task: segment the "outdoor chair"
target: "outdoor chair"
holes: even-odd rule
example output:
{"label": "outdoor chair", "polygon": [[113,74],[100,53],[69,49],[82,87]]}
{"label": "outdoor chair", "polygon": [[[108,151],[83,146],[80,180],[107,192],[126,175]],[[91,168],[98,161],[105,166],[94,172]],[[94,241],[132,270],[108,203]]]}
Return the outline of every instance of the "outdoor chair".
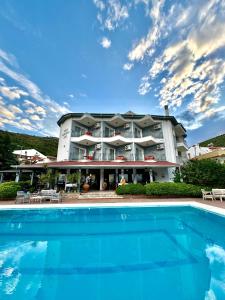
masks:
{"label": "outdoor chair", "polygon": [[17,191],[17,194],[15,202],[17,204],[29,203],[30,195],[30,194],[28,191],[27,193],[23,191]]}
{"label": "outdoor chair", "polygon": [[207,191],[203,189],[201,189],[202,193],[202,196],[203,200],[208,200],[208,199],[213,201],[214,200],[213,195],[211,191]]}
{"label": "outdoor chair", "polygon": [[219,199],[222,203],[223,199],[225,199],[225,189],[212,189],[212,193],[213,197],[214,200]]}
{"label": "outdoor chair", "polygon": [[62,194],[60,192],[58,193],[53,194],[51,198],[50,197],[50,202],[59,202],[57,203],[62,202]]}

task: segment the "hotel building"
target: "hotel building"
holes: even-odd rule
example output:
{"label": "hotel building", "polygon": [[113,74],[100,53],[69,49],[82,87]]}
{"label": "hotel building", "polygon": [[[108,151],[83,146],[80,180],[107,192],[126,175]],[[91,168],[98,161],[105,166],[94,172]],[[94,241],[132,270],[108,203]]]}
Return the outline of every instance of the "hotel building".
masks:
{"label": "hotel building", "polygon": [[94,180],[91,188],[101,190],[105,181],[109,189],[113,189],[119,182],[123,175],[128,183],[132,182],[136,183],[139,182],[143,183],[155,181],[172,181],[175,168],[178,168],[187,158],[186,152],[188,148],[185,141],[186,131],[182,125],[174,117],[169,115],[167,106],[165,109],[165,116],[136,114],[132,112],[128,112],[124,114],[79,113],[71,113],[64,115],[59,119],[58,124],[60,127],[57,161],[48,164],[49,168],[64,170],[68,173],[76,171],[81,172],[83,178],[91,175]]}

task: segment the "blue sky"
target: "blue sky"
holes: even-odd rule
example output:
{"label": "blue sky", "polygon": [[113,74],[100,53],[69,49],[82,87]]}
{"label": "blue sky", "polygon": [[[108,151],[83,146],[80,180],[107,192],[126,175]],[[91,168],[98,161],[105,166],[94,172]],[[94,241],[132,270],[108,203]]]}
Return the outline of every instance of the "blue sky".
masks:
{"label": "blue sky", "polygon": [[192,144],[225,132],[225,0],[190,0],[186,1],[174,0],[66,0],[31,1],[27,0],[1,0],[0,19],[0,129],[32,134],[58,136],[57,121],[62,114],[69,112],[107,112],[124,113],[129,110],[139,113],[163,114],[163,105],[168,104],[171,112],[188,129],[188,143]]}

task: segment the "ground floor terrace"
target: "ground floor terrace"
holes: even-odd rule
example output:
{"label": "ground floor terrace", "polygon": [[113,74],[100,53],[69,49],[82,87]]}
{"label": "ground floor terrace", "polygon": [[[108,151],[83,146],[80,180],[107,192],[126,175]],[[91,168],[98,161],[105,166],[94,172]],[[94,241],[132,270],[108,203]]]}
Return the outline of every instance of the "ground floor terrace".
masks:
{"label": "ground floor terrace", "polygon": [[140,161],[128,161],[124,162],[106,161],[63,161],[59,162],[53,162],[46,165],[41,164],[29,165],[24,165],[14,166],[13,170],[0,171],[0,182],[9,179],[9,173],[12,179],[16,181],[26,180],[30,180],[31,184],[38,181],[41,174],[45,173],[49,170],[56,174],[60,174],[57,179],[57,185],[63,189],[69,184],[68,177],[69,174],[78,173],[80,174],[80,186],[87,182],[90,186],[90,190],[113,190],[120,184],[122,177],[126,183],[140,183],[144,184],[156,181],[158,182],[169,181],[173,181],[174,170],[180,166],[177,164],[165,161],[152,162]]}

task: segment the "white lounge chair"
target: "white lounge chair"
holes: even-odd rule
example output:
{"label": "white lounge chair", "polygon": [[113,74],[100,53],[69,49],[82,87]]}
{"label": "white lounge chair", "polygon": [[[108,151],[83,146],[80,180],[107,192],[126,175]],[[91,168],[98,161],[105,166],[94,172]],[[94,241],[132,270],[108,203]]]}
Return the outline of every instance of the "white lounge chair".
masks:
{"label": "white lounge chair", "polygon": [[212,189],[212,193],[213,197],[214,200],[219,199],[222,203],[223,199],[225,199],[225,189]]}
{"label": "white lounge chair", "polygon": [[213,195],[211,191],[207,191],[203,189],[201,189],[202,193],[202,196],[203,200],[212,200],[213,201],[214,200]]}
{"label": "white lounge chair", "polygon": [[15,202],[17,204],[29,203],[30,195],[30,194],[28,191],[27,193],[23,191],[17,191],[17,194]]}
{"label": "white lounge chair", "polygon": [[51,202],[59,202],[57,203],[62,202],[62,195],[59,191],[59,193],[56,193],[51,196],[50,201]]}

